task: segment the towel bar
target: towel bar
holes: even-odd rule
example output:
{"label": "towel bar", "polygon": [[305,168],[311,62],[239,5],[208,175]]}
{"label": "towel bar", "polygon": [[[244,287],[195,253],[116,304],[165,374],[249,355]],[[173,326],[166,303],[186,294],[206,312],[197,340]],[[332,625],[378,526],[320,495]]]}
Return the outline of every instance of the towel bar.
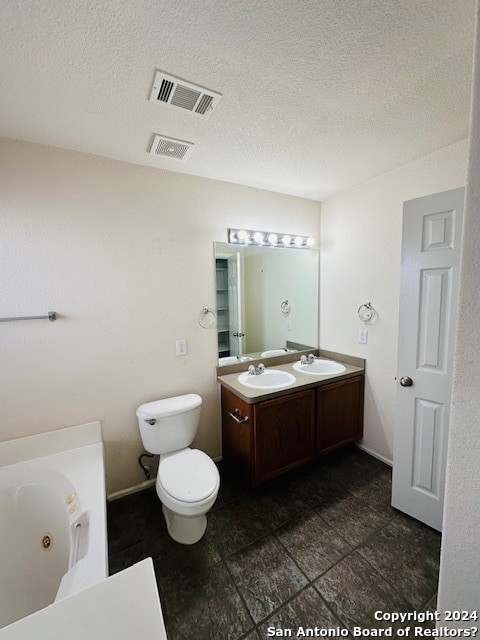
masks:
{"label": "towel bar", "polygon": [[48,315],[38,316],[34,316],[12,317],[8,317],[0,318],[0,322],[4,322],[22,320],[46,319],[53,321],[57,319],[56,313],[55,311],[51,311],[47,313],[49,314]]}

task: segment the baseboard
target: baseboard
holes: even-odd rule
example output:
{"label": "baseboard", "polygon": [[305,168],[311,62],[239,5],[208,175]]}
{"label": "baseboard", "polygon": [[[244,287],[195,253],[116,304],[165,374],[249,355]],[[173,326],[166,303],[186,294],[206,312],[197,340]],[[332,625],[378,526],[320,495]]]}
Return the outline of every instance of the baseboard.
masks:
{"label": "baseboard", "polygon": [[[107,495],[107,501],[112,501],[141,491],[154,485],[156,481],[156,478],[152,478],[152,479],[142,482],[134,486],[130,487],[111,493]],[[216,463],[222,461],[223,457],[219,456],[212,459]]]}
{"label": "baseboard", "polygon": [[124,497],[128,495],[133,494],[155,485],[156,478],[144,481],[134,486],[121,490],[107,494],[107,501],[112,501]]}
{"label": "baseboard", "polygon": [[[107,494],[107,501],[112,501],[141,491],[154,485],[156,481],[156,477],[128,488]],[[363,445],[357,443],[356,446],[373,457],[392,467],[393,465],[393,461],[379,454],[373,450]],[[213,458],[214,462],[218,462],[222,460],[222,455],[217,457]]]}
{"label": "baseboard", "polygon": [[393,460],[391,460],[377,453],[377,452],[362,444],[357,443],[356,446],[360,449],[364,451],[373,457],[392,467],[393,467]]}

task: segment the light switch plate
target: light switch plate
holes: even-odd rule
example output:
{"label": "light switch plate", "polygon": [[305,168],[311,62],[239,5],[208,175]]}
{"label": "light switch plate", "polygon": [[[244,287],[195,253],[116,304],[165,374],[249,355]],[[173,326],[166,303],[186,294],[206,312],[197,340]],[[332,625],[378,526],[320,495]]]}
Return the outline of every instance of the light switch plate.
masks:
{"label": "light switch plate", "polygon": [[179,356],[183,356],[187,354],[187,341],[183,339],[180,339],[176,341],[176,355]]}
{"label": "light switch plate", "polygon": [[358,333],[358,342],[362,344],[367,344],[368,336],[368,331],[363,329],[360,329]]}

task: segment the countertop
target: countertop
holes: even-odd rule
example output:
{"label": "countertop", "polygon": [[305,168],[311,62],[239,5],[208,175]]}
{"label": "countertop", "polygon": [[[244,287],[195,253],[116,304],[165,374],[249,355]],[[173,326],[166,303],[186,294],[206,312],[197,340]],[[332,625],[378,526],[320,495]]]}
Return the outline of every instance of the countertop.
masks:
{"label": "countertop", "polygon": [[[299,360],[299,354],[284,356],[285,360],[289,357],[289,361],[284,361],[277,364],[270,364],[269,358],[261,360],[267,369],[272,369],[286,371],[294,375],[297,380],[286,387],[278,389],[270,389],[252,388],[242,384],[237,380],[240,373],[248,370],[248,366],[258,361],[248,361],[235,366],[235,372],[221,374],[221,368],[217,368],[217,381],[223,386],[227,388],[246,402],[250,404],[286,395],[296,391],[301,391],[364,374],[365,370],[365,363],[363,359],[337,353],[319,350],[319,357],[336,361],[344,365],[346,369],[342,373],[323,375],[318,375],[303,373],[293,369],[293,364]],[[229,367],[230,372],[233,367]]]}

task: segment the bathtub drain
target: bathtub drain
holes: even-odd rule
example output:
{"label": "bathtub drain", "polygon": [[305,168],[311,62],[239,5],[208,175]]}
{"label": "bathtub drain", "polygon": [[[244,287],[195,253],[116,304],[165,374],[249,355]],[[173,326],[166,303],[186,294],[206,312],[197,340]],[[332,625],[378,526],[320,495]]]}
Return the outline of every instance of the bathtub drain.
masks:
{"label": "bathtub drain", "polygon": [[45,533],[42,538],[42,547],[46,550],[50,549],[53,544],[53,538],[50,533]]}

